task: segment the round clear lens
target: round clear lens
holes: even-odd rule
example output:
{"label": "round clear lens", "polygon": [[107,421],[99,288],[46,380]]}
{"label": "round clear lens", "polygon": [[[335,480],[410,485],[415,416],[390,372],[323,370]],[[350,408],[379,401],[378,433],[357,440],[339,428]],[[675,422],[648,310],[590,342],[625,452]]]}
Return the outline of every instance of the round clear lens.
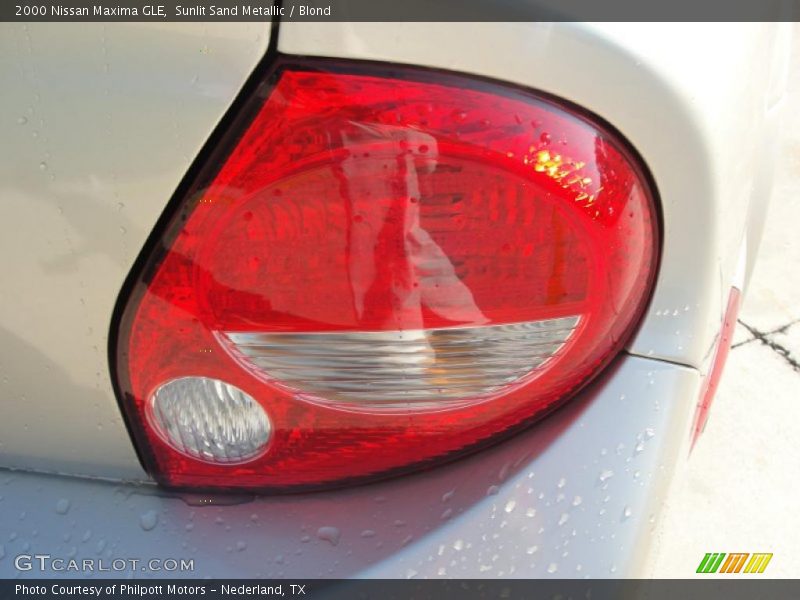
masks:
{"label": "round clear lens", "polygon": [[271,434],[271,424],[263,408],[250,396],[238,388],[220,380],[202,377],[185,377],[172,380],[159,386],[150,398],[149,419],[162,439],[177,451],[187,456],[213,464],[235,464],[252,460],[263,453]]}

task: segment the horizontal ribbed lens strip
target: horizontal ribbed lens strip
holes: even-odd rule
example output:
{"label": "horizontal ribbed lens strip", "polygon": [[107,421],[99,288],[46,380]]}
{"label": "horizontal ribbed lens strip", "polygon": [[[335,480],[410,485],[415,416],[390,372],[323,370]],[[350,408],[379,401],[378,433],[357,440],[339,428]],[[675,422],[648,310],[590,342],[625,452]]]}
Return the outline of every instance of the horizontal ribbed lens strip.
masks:
{"label": "horizontal ribbed lens strip", "polygon": [[563,347],[579,323],[578,315],[560,318],[489,326],[370,332],[272,333],[226,332],[220,336],[238,360],[251,370],[278,383],[323,402],[365,408],[389,410],[413,405],[415,409],[440,408],[493,395],[539,369]]}

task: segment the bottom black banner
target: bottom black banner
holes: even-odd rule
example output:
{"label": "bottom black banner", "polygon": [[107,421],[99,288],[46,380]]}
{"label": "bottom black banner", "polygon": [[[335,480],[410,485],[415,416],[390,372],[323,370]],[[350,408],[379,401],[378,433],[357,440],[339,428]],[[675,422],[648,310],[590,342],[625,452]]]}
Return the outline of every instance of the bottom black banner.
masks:
{"label": "bottom black banner", "polygon": [[120,599],[155,599],[166,600],[194,598],[213,600],[224,598],[268,598],[279,597],[312,599],[356,600],[360,599],[401,600],[419,600],[524,599],[539,598],[551,600],[622,600],[633,599],[664,600],[678,598],[682,600],[748,600],[762,598],[777,600],[800,597],[800,580],[531,580],[464,580],[274,580],[268,581],[246,580],[146,580],[139,582],[128,580],[0,580],[0,598],[47,598],[58,600],[81,598]]}

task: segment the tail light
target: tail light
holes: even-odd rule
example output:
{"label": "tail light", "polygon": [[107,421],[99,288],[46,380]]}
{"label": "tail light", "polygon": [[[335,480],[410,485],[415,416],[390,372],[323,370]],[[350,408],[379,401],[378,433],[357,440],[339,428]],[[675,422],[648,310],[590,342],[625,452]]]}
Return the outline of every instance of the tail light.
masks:
{"label": "tail light", "polygon": [[161,483],[176,487],[281,489],[324,486],[411,469],[478,447],[537,419],[580,388],[615,355],[638,320],[653,280],[657,256],[657,218],[653,199],[634,157],[611,131],[564,103],[513,87],[438,72],[320,61],[278,64],[243,105],[161,230],[154,248],[145,255],[120,318],[116,371],[123,404],[146,466]]}

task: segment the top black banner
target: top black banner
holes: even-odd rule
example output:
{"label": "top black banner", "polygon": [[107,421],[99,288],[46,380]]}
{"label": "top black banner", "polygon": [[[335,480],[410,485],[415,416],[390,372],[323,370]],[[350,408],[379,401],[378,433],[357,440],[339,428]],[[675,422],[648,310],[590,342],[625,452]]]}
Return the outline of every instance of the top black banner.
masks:
{"label": "top black banner", "polygon": [[277,3],[266,0],[169,0],[150,2],[144,0],[96,0],[92,1],[68,0],[1,0],[0,5],[0,21],[98,22],[184,21],[207,22],[246,21],[267,21],[278,18],[282,21],[353,22],[445,22],[620,21],[627,22],[650,21],[738,22],[747,21],[800,21],[800,0],[400,0],[287,0]]}

